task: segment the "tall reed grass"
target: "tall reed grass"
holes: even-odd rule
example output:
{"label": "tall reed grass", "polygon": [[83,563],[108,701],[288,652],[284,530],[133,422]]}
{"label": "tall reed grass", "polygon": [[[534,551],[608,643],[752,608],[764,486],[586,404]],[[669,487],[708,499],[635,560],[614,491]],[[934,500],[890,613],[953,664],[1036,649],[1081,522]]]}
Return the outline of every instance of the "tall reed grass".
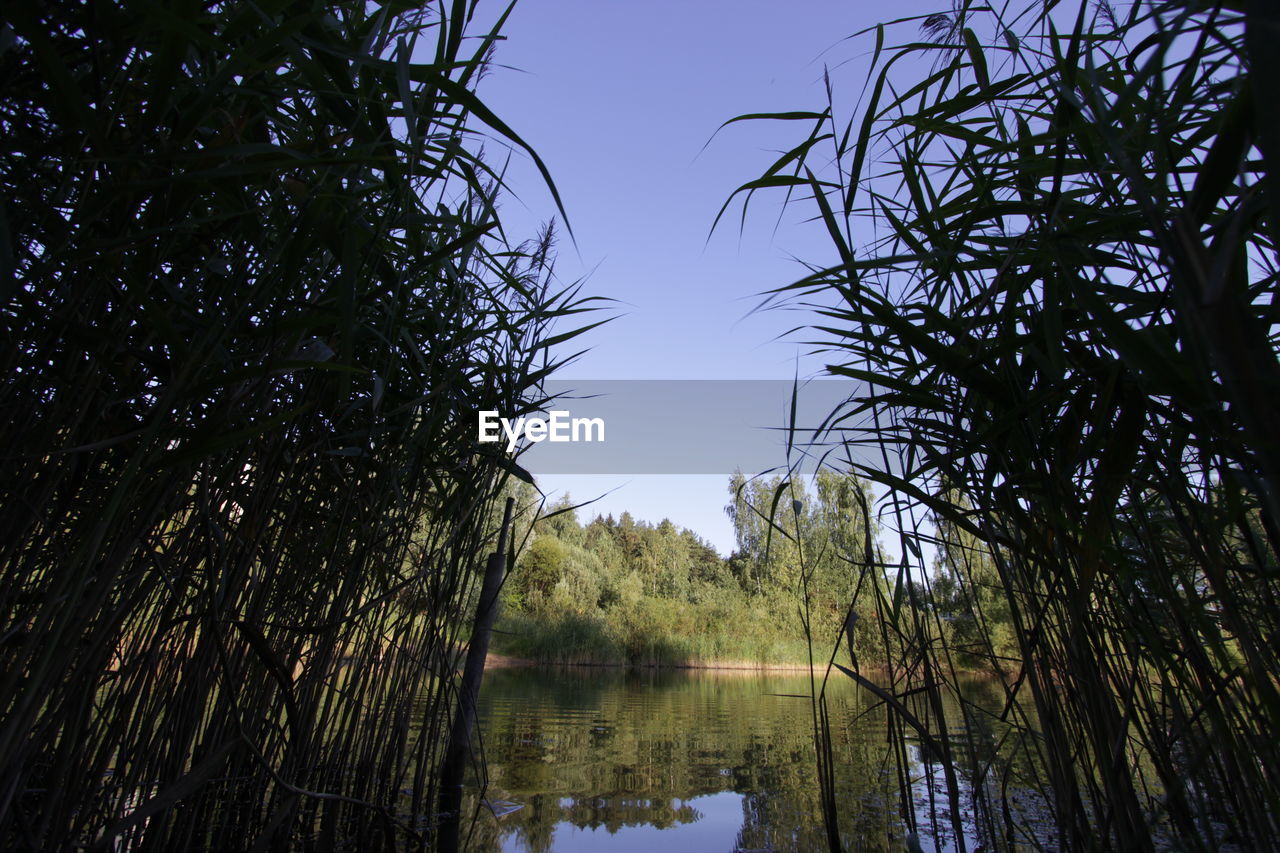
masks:
{"label": "tall reed grass", "polygon": [[[850,450],[870,445],[879,461],[851,451],[841,463],[878,483],[885,493],[880,515],[900,532],[902,561],[887,568],[871,544],[848,555],[857,572],[890,574],[888,585],[871,584],[892,668],[874,683],[901,735],[902,816],[912,831],[910,741],[947,768],[940,823],[974,821],[988,850],[1042,845],[1072,850],[1267,850],[1280,848],[1280,666],[1279,364],[1275,307],[1280,128],[1271,105],[1280,95],[1273,4],[1171,2],[978,4],[965,1],[942,13],[864,32],[873,70],[856,109],[843,110],[830,77],[826,110],[766,117],[810,126],[808,134],[739,193],[782,187],[830,237],[833,259],[773,295],[816,311],[812,331],[832,374],[864,380],[872,390],[832,414],[828,429]],[[1019,725],[1042,773],[1057,837],[1031,839],[1011,816],[1011,795],[989,760],[948,739],[941,696],[959,695],[957,657],[978,655],[998,675],[1007,699],[1002,717]],[[926,546],[937,547],[970,601],[998,601],[1011,617],[1016,655],[977,618],[978,641],[960,649],[932,598]],[[857,649],[846,646],[831,658],[862,682]],[[830,802],[831,847],[839,847],[840,804]],[[961,803],[957,775],[969,775],[976,799]]]}
{"label": "tall reed grass", "polygon": [[3,358],[0,488],[0,847],[7,849],[390,849],[431,844],[435,782],[456,697],[456,664],[474,612],[477,579],[495,531],[494,502],[514,469],[509,459],[479,455],[473,443],[476,410],[528,411],[550,370],[551,323],[587,307],[574,290],[551,286],[551,232],[522,247],[506,243],[496,211],[501,182],[479,153],[486,137],[524,145],[473,93],[498,33],[464,38],[475,4],[358,3],[6,4],[0,53],[0,166]]}

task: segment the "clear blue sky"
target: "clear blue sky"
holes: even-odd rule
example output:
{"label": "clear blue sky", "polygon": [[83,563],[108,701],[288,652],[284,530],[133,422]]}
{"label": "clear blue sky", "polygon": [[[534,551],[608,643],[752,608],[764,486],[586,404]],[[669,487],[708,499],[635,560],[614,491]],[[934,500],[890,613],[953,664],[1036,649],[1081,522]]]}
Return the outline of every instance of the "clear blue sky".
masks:
{"label": "clear blue sky", "polygon": [[[861,91],[872,41],[842,39],[881,20],[945,8],[947,3],[765,2],[754,0],[520,0],[504,31],[508,39],[497,46],[496,66],[480,84],[480,97],[544,158],[559,189],[576,236],[576,246],[563,237],[556,272],[565,282],[585,278],[585,292],[617,299],[619,319],[579,340],[591,350],[561,375],[586,379],[789,379],[796,373],[803,337],[780,338],[810,317],[793,311],[751,312],[761,292],[804,275],[795,258],[830,263],[833,254],[820,228],[799,221],[806,209],[781,210],[782,193],[757,194],[745,230],[739,230],[737,206],[708,240],[714,216],[735,187],[759,174],[808,130],[801,123],[737,124],[716,133],[721,122],[743,113],[819,109],[826,105],[821,75],[828,65],[839,93],[851,101]],[[583,499],[617,489],[581,515],[628,510],[636,517],[656,522],[664,517],[696,531],[727,555],[734,542],[725,513],[727,476],[632,476],[546,477],[539,482],[545,490]],[[507,181],[517,197],[507,199],[502,215],[512,237],[530,233],[555,210],[550,197],[527,157],[513,155]],[[799,363],[801,375],[814,375],[821,363],[810,358]],[[496,16],[503,6],[494,2],[487,12]]]}

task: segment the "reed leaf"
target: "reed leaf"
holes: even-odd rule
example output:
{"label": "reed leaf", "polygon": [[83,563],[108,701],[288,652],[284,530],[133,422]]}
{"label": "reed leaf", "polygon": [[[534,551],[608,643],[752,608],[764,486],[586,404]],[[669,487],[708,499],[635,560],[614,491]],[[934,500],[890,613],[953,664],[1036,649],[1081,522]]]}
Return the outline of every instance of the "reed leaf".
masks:
{"label": "reed leaf", "polygon": [[496,30],[467,56],[463,32],[475,4],[459,0],[446,9],[405,4],[8,4],[3,13],[0,180],[5,226],[4,359],[0,558],[0,846],[8,850],[109,849],[427,848],[434,843],[436,784],[482,570],[497,528],[495,513],[517,463],[477,452],[475,411],[539,406],[541,380],[561,363],[546,348],[576,336],[555,323],[595,306],[552,279],[552,231],[519,246],[505,244],[496,212],[500,181],[478,152],[486,139],[528,148],[473,92]]}
{"label": "reed leaf", "polygon": [[[1008,707],[1048,784],[1043,794],[1062,850],[1190,848],[1276,849],[1280,758],[1269,735],[1280,723],[1275,642],[1280,551],[1275,398],[1280,393],[1274,301],[1277,273],[1270,111],[1260,108],[1275,62],[1258,54],[1274,23],[1261,8],[1174,2],[1136,2],[1122,18],[1107,3],[1050,4],[1014,9],[964,3],[929,19],[922,38],[891,47],[877,28],[870,101],[846,123],[860,132],[799,149],[785,164],[830,239],[835,262],[810,259],[810,273],[770,296],[817,312],[813,343],[834,374],[865,379],[871,389],[831,416],[831,438],[879,444],[879,464],[844,463],[883,485],[885,513],[901,533],[904,562],[887,584],[873,585],[890,663],[886,696],[916,691],[936,708],[969,666],[990,670],[1006,691]],[[1007,793],[973,785],[978,836],[986,849],[1014,849],[1027,840],[1010,815]],[[905,706],[896,712],[907,727],[946,737],[946,724]],[[991,764],[957,753],[957,771],[977,780],[990,778]],[[807,138],[814,139],[840,111],[831,97]],[[907,58],[933,63],[925,74],[909,77]],[[925,541],[938,556],[925,566]]]}

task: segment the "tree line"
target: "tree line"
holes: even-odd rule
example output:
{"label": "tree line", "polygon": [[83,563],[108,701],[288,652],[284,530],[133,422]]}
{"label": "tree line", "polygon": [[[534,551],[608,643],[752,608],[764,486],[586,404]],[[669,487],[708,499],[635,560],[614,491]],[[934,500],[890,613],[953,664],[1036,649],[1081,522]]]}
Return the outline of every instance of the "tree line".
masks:
{"label": "tree line", "polygon": [[[728,479],[726,512],[733,526],[735,547],[724,557],[698,535],[665,519],[657,523],[637,520],[630,514],[595,516],[583,524],[569,494],[541,510],[503,594],[507,612],[499,642],[502,651],[543,661],[594,663],[699,664],[808,664],[811,640],[822,648],[850,629],[867,662],[883,664],[893,644],[881,623],[884,612],[898,601],[939,614],[962,637],[976,636],[971,626],[1007,622],[1009,614],[990,604],[991,589],[975,595],[970,588],[943,579],[930,593],[920,582],[896,591],[886,567],[867,480],[823,468],[810,480],[777,475],[748,478],[739,471]],[[941,539],[934,571],[938,578],[952,578],[957,562],[990,561],[973,542]],[[974,648],[964,663],[976,668],[992,664],[991,655]],[[1000,655],[1011,660],[1017,652],[1007,641],[999,644]],[[877,567],[863,572],[867,553]]]}

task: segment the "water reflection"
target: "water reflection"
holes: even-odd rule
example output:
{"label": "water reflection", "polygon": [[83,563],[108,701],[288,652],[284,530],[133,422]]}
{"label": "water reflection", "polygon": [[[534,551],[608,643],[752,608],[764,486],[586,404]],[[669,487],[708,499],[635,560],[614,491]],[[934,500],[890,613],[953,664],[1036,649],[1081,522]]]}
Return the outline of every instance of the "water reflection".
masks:
{"label": "water reflection", "polygon": [[[467,847],[472,853],[658,850],[666,851],[805,851],[826,849],[815,771],[811,714],[807,676],[667,671],[506,669],[488,673],[483,691],[480,724],[489,775],[486,797],[522,806],[498,820],[488,813],[476,823]],[[904,807],[922,816],[933,805],[946,815],[941,769],[920,748],[912,749],[913,798],[904,806],[898,794],[900,781],[886,735],[884,710],[844,681],[827,689],[838,768],[837,791],[844,840],[849,850],[905,849]],[[919,826],[926,849],[951,850],[947,821],[932,825],[926,818]],[[982,739],[990,750],[990,731]]]}

